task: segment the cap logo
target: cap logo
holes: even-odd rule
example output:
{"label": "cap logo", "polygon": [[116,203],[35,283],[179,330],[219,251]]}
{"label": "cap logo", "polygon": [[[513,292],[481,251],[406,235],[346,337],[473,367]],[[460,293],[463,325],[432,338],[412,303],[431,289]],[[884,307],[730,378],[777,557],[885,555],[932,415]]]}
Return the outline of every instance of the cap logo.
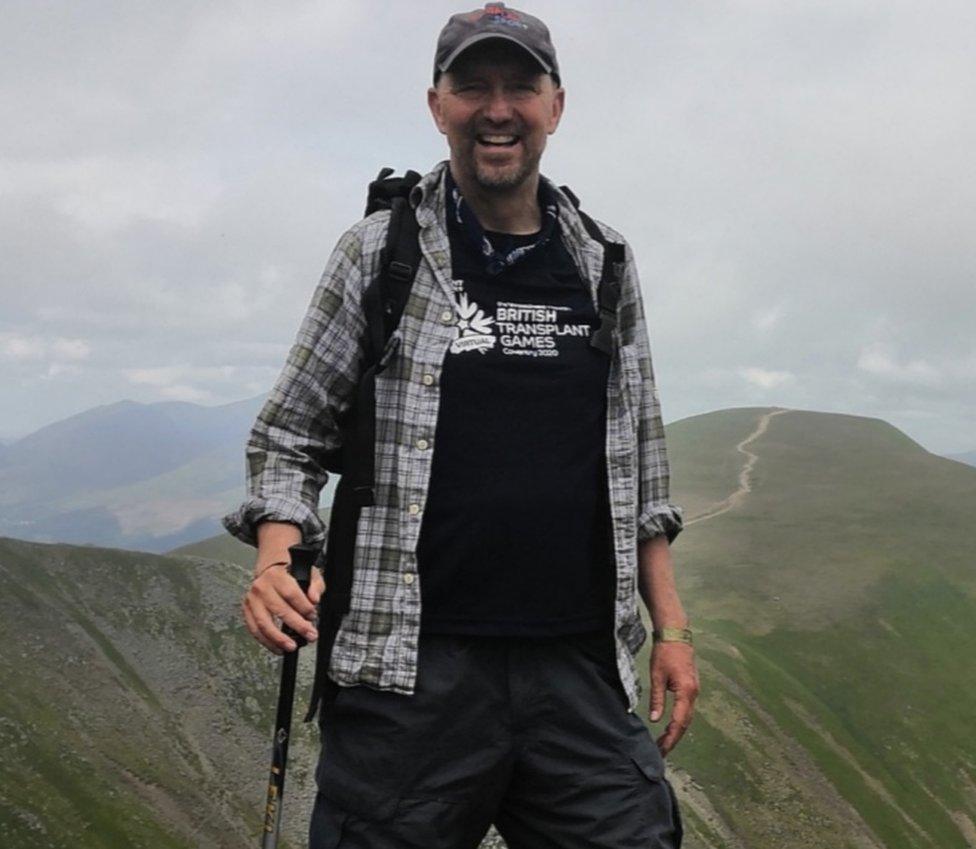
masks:
{"label": "cap logo", "polygon": [[473,23],[479,22],[484,18],[488,18],[488,22],[494,24],[498,24],[515,27],[523,29],[528,29],[528,25],[522,22],[518,13],[505,7],[504,3],[488,3],[483,10],[477,10],[471,13],[467,16],[469,21]]}

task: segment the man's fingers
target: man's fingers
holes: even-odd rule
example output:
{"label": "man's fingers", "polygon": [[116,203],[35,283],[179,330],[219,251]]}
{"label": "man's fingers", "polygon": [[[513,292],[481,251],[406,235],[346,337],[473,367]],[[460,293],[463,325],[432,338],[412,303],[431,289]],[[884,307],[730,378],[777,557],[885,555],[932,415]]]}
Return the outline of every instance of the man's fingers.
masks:
{"label": "man's fingers", "polygon": [[665,756],[671,751],[680,739],[685,730],[678,725],[672,720],[667,724],[665,732],[657,738],[657,744],[662,755]]}
{"label": "man's fingers", "polygon": [[671,721],[683,730],[687,728],[691,722],[693,712],[694,696],[686,689],[679,689],[675,695]]}
{"label": "man's fingers", "polygon": [[666,682],[664,674],[659,667],[652,666],[650,674],[650,712],[649,717],[652,722],[658,721],[662,716],[665,704],[666,688]]}
{"label": "man's fingers", "polygon": [[[293,638],[282,631],[272,618],[276,616],[286,625],[309,642],[316,641],[318,634],[314,626],[282,597],[276,588],[277,581],[258,579],[253,582],[245,598],[245,604],[251,618],[249,628],[258,640],[269,649],[278,653],[295,650],[298,646]],[[315,609],[301,591],[294,579],[288,575],[285,584],[290,583],[306,608]]]}
{"label": "man's fingers", "polygon": [[277,626],[267,608],[261,608],[253,607],[252,611],[259,631],[263,638],[261,642],[269,646],[278,653],[295,650],[298,646],[293,639],[281,631]]}
{"label": "man's fingers", "polygon": [[[318,638],[318,633],[313,624],[287,604],[285,600],[279,598],[277,601],[272,601],[267,607],[272,616],[276,616],[280,618],[283,625],[287,626],[310,642]],[[282,635],[289,641],[289,645],[283,646],[288,651],[295,647],[290,637],[279,630]]]}
{"label": "man's fingers", "polygon": [[251,608],[249,597],[246,596],[242,605],[243,612],[246,625],[249,631],[259,643],[273,653],[279,655],[283,653],[281,649],[265,636],[258,624],[257,619]]}
{"label": "man's fingers", "polygon": [[312,570],[312,576],[309,588],[308,595],[309,600],[313,605],[318,605],[325,587],[324,579],[321,571],[317,568]]}
{"label": "man's fingers", "polygon": [[279,576],[276,581],[274,587],[280,597],[296,612],[307,620],[314,617],[316,610],[315,606],[301,589],[297,581],[289,575]]}
{"label": "man's fingers", "polygon": [[697,682],[689,682],[678,687],[675,693],[674,703],[671,718],[667,725],[663,734],[657,738],[657,743],[663,756],[673,749],[692,722],[694,700],[697,696],[698,690]]}
{"label": "man's fingers", "polygon": [[[273,616],[279,616],[283,623],[310,642],[317,639],[318,633],[306,614],[310,613],[314,617],[316,609],[303,592],[297,582],[287,572],[276,576],[267,578],[263,575],[253,582],[247,596],[251,601],[254,615],[261,631],[267,635],[267,631],[262,626],[266,620],[259,614],[266,609],[269,614],[267,621]],[[289,646],[284,644],[274,635],[274,642],[286,650],[293,650]]]}

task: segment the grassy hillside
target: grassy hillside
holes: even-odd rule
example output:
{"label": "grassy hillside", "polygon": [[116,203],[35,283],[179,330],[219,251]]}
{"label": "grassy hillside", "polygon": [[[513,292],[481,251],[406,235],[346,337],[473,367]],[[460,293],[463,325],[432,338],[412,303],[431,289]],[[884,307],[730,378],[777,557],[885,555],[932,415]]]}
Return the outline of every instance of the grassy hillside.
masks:
{"label": "grassy hillside", "polygon": [[[931,454],[881,420],[790,410],[770,418],[767,431],[748,446],[758,456],[749,493],[734,510],[696,522],[694,511],[674,548],[678,586],[699,637],[696,650],[703,687],[692,728],[670,757],[694,847],[880,847],[912,849],[976,846],[976,746],[969,731],[976,692],[972,659],[976,654],[976,470]],[[676,501],[701,504],[701,491],[688,482],[706,476],[697,458],[714,456],[715,446],[697,445],[677,422],[668,432],[676,469],[696,469],[695,475],[676,478]],[[743,440],[768,410],[751,410],[751,419],[734,410]]]}
{"label": "grassy hillside", "polygon": [[[702,687],[692,727],[667,760],[686,826],[685,849],[958,849],[976,846],[976,747],[969,732],[976,692],[972,658],[976,655],[976,469],[928,453],[898,430],[874,418],[744,407],[678,421],[667,428],[675,501],[686,508],[686,528],[674,544],[676,580],[693,625]],[[235,846],[255,841],[277,670],[239,625],[238,601],[255,552],[225,534],[167,556],[0,540],[0,742],[6,755],[0,769],[0,845],[14,849],[38,846]],[[296,771],[289,825],[299,842],[307,819],[315,739],[302,727],[293,759]]]}
{"label": "grassy hillside", "polygon": [[[108,549],[29,543],[0,537],[0,747],[0,845],[7,849],[35,849],[39,847],[191,849],[256,845],[270,756],[270,738],[278,676],[277,664],[239,626],[239,599],[245,585],[242,570],[234,565]],[[313,760],[312,730],[296,721],[293,768],[289,773],[289,807],[286,820],[293,847],[302,844]]]}

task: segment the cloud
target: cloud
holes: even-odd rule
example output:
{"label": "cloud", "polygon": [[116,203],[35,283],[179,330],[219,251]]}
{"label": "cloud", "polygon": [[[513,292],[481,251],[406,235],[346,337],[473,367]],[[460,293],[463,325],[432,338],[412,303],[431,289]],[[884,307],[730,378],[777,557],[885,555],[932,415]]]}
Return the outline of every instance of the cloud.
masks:
{"label": "cloud", "polygon": [[24,361],[41,360],[52,357],[75,361],[86,360],[91,355],[91,345],[87,340],[76,338],[53,337],[10,331],[0,332],[0,356],[13,361]]}
{"label": "cloud", "polygon": [[169,400],[183,401],[187,402],[200,403],[214,400],[213,392],[186,385],[178,384],[169,386],[162,387],[160,391],[161,396]]}
{"label": "cloud", "polygon": [[750,384],[757,386],[763,389],[772,389],[792,382],[796,380],[795,375],[787,371],[778,371],[752,367],[739,370],[738,374]]}
{"label": "cloud", "polygon": [[234,377],[236,370],[233,366],[205,367],[181,366],[168,366],[168,367],[121,369],[124,376],[132,383],[138,385],[147,385],[159,387],[172,387],[180,381],[188,380],[201,381],[226,380]]}
{"label": "cloud", "polygon": [[91,345],[86,340],[80,339],[74,339],[56,338],[51,343],[51,350],[57,356],[72,360],[83,360],[88,358],[91,353]]}
{"label": "cloud", "polygon": [[[882,415],[930,448],[970,449],[976,408],[976,242],[970,237],[976,182],[969,180],[976,125],[969,82],[976,74],[971,38],[976,8],[969,0],[925,4],[872,0],[784,3],[767,0],[721,5],[621,2],[620,13],[595,18],[590,1],[538,0],[534,11],[551,26],[567,90],[567,110],[543,157],[543,173],[574,188],[588,212],[624,233],[637,256],[660,396],[671,418],[751,403]],[[423,103],[436,34],[457,4],[297,0],[288,6],[220,1],[129,5],[13,3],[4,21],[17,34],[0,57],[0,98],[13,116],[0,141],[0,253],[4,258],[0,361],[14,379],[0,383],[0,409],[19,410],[18,430],[126,396],[222,402],[267,391],[278,374],[335,240],[362,214],[366,185],[382,165],[425,170],[448,152]],[[363,45],[392,43],[398,49],[364,54]]]}
{"label": "cloud", "polygon": [[943,374],[939,369],[922,359],[915,359],[899,362],[889,348],[882,344],[873,344],[861,350],[856,366],[863,372],[888,381],[926,386],[937,386],[943,381]]}
{"label": "cloud", "polygon": [[40,359],[45,355],[47,348],[45,341],[39,337],[22,335],[13,333],[0,333],[0,353],[8,360],[27,360]]}
{"label": "cloud", "polygon": [[784,313],[783,306],[777,306],[755,312],[751,318],[751,325],[758,330],[767,330],[772,328],[779,323]]}

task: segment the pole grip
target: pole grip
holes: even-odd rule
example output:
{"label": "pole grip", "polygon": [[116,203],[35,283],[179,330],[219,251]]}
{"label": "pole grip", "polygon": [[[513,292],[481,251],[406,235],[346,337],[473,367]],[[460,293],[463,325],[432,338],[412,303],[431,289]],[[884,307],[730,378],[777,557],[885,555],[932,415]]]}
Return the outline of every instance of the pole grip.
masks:
{"label": "pole grip", "polygon": [[320,545],[300,543],[292,546],[288,549],[291,561],[288,571],[295,579],[304,592],[307,592],[311,581],[312,569],[315,565],[320,552]]}

